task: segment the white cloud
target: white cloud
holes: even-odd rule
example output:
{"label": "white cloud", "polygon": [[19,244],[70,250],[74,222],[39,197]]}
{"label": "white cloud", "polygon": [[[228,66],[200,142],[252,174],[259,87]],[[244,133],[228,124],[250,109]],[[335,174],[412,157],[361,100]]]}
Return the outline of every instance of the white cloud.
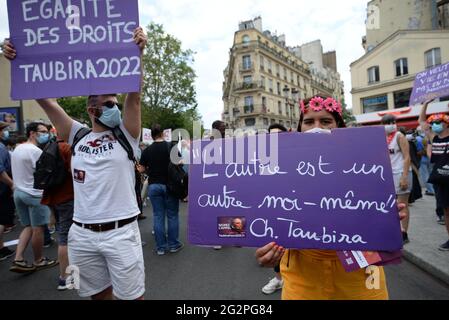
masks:
{"label": "white cloud", "polygon": [[[324,50],[336,50],[339,71],[345,84],[346,102],[350,107],[352,103],[350,93],[351,88],[349,64],[360,57],[364,53],[361,43],[361,38],[365,33],[364,21],[367,1],[353,0],[338,1],[332,0],[316,0],[312,1],[300,0],[229,0],[225,1],[209,0],[139,0],[140,22],[142,26],[154,22],[163,24],[166,31],[182,41],[183,49],[190,49],[196,52],[194,67],[198,77],[196,84],[199,108],[206,126],[210,127],[212,122],[221,117],[223,107],[222,94],[223,71],[227,64],[231,45],[240,21],[252,19],[257,16],[262,16],[264,29],[286,35],[287,45],[291,46],[298,45],[321,38]],[[8,36],[8,23],[6,5],[6,0],[0,0],[0,39]]]}

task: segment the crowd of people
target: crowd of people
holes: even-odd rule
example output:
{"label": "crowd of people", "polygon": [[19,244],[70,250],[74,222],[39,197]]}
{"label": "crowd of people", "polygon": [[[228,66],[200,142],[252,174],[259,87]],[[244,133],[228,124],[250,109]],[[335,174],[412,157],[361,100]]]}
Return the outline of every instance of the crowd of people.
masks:
{"label": "crowd of people", "polygon": [[[70,118],[54,99],[37,100],[56,129],[57,135],[53,140],[48,126],[40,122],[30,123],[26,129],[26,137],[17,141],[13,152],[8,151],[9,133],[6,123],[0,123],[0,261],[15,255],[10,270],[14,272],[27,273],[59,265],[58,289],[63,291],[71,280],[66,271],[69,265],[78,266],[80,278],[79,296],[95,299],[143,299],[145,291],[145,268],[138,219],[142,214],[142,206],[148,196],[151,202],[153,213],[153,232],[158,256],[179,252],[184,246],[179,237],[179,203],[188,199],[174,192],[169,172],[171,145],[164,140],[161,125],[154,125],[151,132],[154,143],[148,147],[140,143],[141,123],[140,91],[127,94],[123,108],[119,108],[116,94],[88,96],[86,110],[91,122],[91,130]],[[436,197],[438,222],[445,224],[449,234],[449,186],[438,175],[437,169],[449,165],[449,115],[443,114],[426,117],[429,101],[424,104],[419,129],[402,133],[393,116],[387,115],[383,119],[400,214],[404,245],[408,243],[409,211],[408,204],[421,197],[419,181],[425,186],[427,195]],[[366,287],[366,269],[349,273],[345,271],[335,251],[286,249],[274,243],[270,243],[256,251],[256,258],[261,266],[274,268],[275,277],[261,289],[266,295],[282,288],[282,299],[389,299],[384,270],[379,268],[380,288],[372,291]],[[328,133],[333,129],[346,127],[339,102],[330,97],[316,96],[300,102],[299,132]],[[56,139],[65,177],[57,189],[37,189],[35,181],[36,164],[43,154],[43,148]],[[56,228],[58,232],[58,259],[42,256],[52,214],[56,219]],[[23,227],[16,252],[3,245],[2,237],[14,224],[15,211]],[[147,40],[142,28],[134,30],[134,41],[142,52]],[[213,124],[214,134],[211,139],[225,138],[225,122],[217,121]],[[5,41],[4,56],[11,61],[17,56],[12,42]],[[269,134],[287,135],[289,131],[279,123],[269,127]],[[24,252],[31,240],[33,263],[25,261]],[[182,143],[179,158],[188,158],[188,143]],[[232,221],[233,232],[240,232],[243,221],[236,219]],[[177,165],[188,175],[188,164],[180,160]],[[142,174],[145,175],[142,195],[138,187]],[[440,246],[440,250],[449,251],[449,241]]]}

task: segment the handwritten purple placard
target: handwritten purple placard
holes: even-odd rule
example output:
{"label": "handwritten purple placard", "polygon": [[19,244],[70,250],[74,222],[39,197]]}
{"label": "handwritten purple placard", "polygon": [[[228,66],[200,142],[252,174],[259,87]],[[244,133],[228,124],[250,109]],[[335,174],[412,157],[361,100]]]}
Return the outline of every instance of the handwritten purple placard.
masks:
{"label": "handwritten purple placard", "polygon": [[[336,129],[330,134],[307,134],[293,133],[277,135],[261,135],[243,138],[208,141],[193,141],[189,191],[189,240],[193,245],[232,245],[259,247],[273,241],[288,248],[375,251],[394,251],[403,247],[391,166],[388,154],[384,129],[380,127]],[[243,234],[232,233],[231,237],[223,237],[224,230],[230,230],[226,223],[231,218],[240,218],[243,223]],[[224,164],[211,164],[211,159]],[[243,153],[245,159],[238,159]],[[267,160],[274,160],[268,165]]]}
{"label": "handwritten purple placard", "polygon": [[414,86],[410,100],[410,105],[414,105],[419,104],[423,102],[432,98],[436,98],[445,96],[449,96],[449,63],[435,67],[417,74],[415,80]]}
{"label": "handwritten purple placard", "polygon": [[133,30],[139,25],[137,0],[97,0],[93,1],[79,0],[42,1],[32,0],[7,0],[11,40],[17,51],[17,58],[12,62],[11,73],[11,96],[13,100],[62,97],[113,93],[138,92],[140,84],[140,57],[139,50],[133,40]]}

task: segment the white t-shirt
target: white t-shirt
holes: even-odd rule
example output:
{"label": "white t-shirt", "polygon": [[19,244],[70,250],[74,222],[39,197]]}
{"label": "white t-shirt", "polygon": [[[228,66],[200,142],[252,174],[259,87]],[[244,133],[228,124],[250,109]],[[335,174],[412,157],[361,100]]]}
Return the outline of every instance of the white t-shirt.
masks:
{"label": "white t-shirt", "polygon": [[[402,174],[404,170],[404,157],[400,148],[398,137],[403,134],[399,132],[397,132],[392,140],[389,145],[389,151],[393,174]],[[412,170],[410,166],[409,171],[411,171]]]}
{"label": "white t-shirt", "polygon": [[[110,130],[99,133],[92,132],[83,138],[75,147],[75,154],[72,158],[72,169],[75,199],[74,206],[74,220],[79,223],[96,224],[110,222],[134,217],[140,213],[136,199],[135,188],[135,176],[134,165],[129,159],[127,153],[115,138]],[[122,123],[120,127],[134,150],[135,155],[139,144],[139,139],[134,139],[127,131]],[[73,123],[68,143],[72,144],[75,135],[83,126],[77,121]]]}
{"label": "white t-shirt", "polygon": [[12,155],[11,160],[12,172],[14,184],[17,189],[30,195],[36,197],[42,197],[43,193],[43,190],[38,190],[33,188],[34,184],[34,174],[36,167],[36,163],[41,155],[43,151],[35,145],[30,143],[24,143],[16,147]]}

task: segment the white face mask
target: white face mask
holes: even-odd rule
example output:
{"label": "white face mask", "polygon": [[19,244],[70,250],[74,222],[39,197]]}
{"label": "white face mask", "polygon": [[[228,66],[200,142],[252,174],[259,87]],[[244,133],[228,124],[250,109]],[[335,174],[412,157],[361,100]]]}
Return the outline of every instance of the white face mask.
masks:
{"label": "white face mask", "polygon": [[387,134],[390,134],[396,131],[397,131],[397,126],[396,124],[392,124],[390,125],[385,125],[385,130]]}
{"label": "white face mask", "polygon": [[414,137],[413,138],[413,134],[410,134],[406,135],[406,137],[408,141],[412,141]]}
{"label": "white face mask", "polygon": [[316,128],[309,130],[303,133],[322,133],[331,134],[331,130],[327,129]]}

